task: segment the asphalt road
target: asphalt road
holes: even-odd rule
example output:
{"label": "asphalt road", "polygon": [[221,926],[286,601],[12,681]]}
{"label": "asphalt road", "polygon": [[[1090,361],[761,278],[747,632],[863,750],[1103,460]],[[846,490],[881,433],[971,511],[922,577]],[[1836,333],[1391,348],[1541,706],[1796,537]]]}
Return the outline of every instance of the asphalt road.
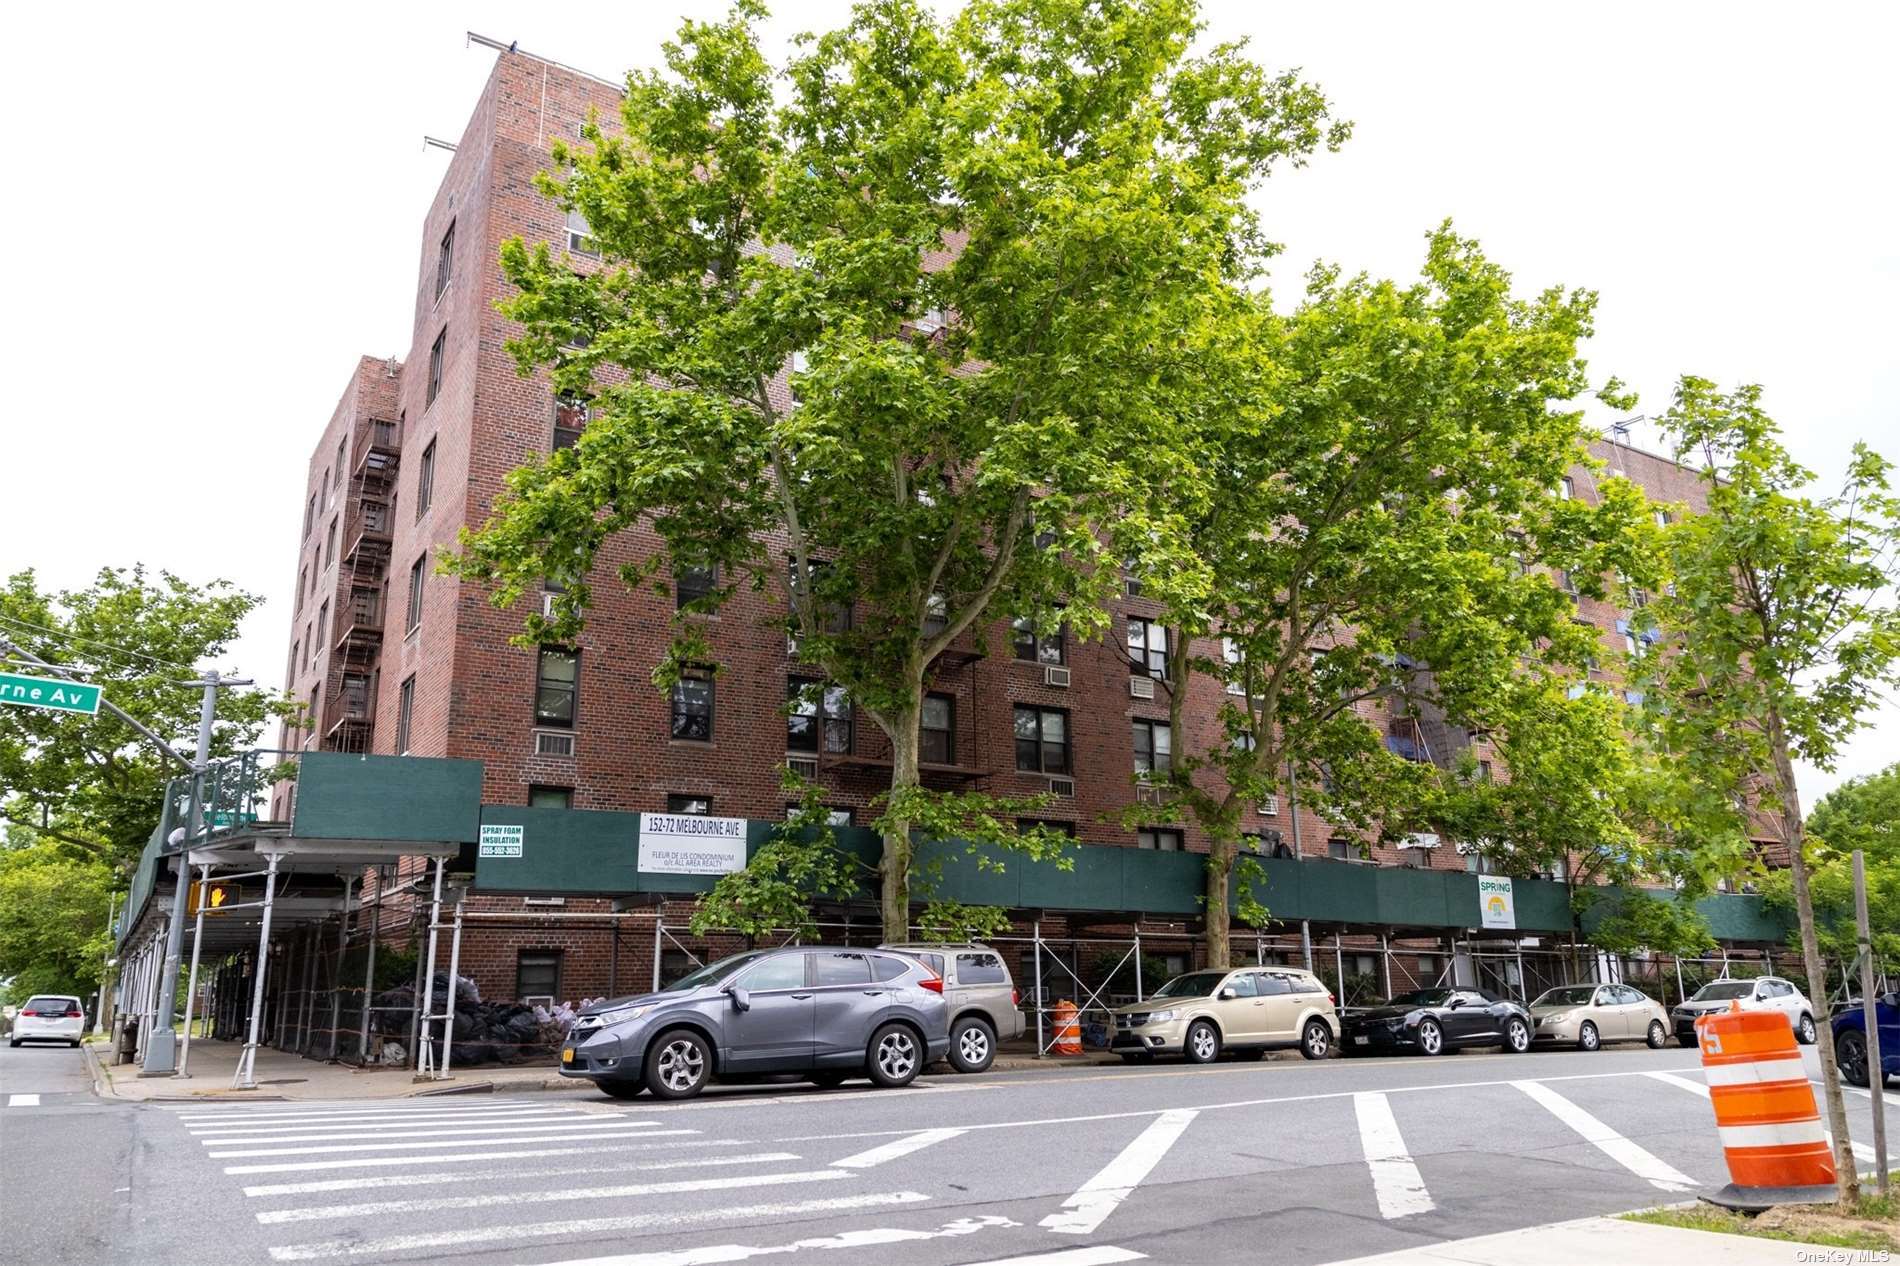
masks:
{"label": "asphalt road", "polygon": [[[928,1077],[906,1091],[788,1086],[738,1088],[687,1104],[617,1103],[588,1093],[340,1103],[99,1104],[88,1097],[76,1051],[23,1049],[0,1058],[0,1138],[0,1186],[10,1235],[27,1237],[19,1260],[218,1263],[440,1261],[686,1266],[788,1257],[829,1266],[1157,1263],[1317,1263],[1688,1198],[1727,1181],[1696,1052],[1634,1048],[1601,1052],[1114,1068]],[[1868,1100],[1856,1092],[1850,1106],[1857,1137],[1867,1128]]]}

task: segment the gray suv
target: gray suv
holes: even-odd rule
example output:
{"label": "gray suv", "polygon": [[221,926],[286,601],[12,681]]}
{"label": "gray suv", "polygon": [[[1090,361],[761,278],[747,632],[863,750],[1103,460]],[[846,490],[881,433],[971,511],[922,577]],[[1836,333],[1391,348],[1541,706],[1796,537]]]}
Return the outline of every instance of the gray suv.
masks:
{"label": "gray suv", "polygon": [[740,1079],[752,1074],[801,1073],[820,1086],[834,1086],[853,1076],[868,1076],[877,1086],[905,1086],[928,1063],[942,1057],[950,1045],[943,980],[914,957],[849,948],[801,947],[748,952],[715,962],[654,993],[595,1004],[578,1018],[561,1052],[562,1075],[593,1080],[610,1097],[629,1100],[647,1089],[660,1099],[682,1099],[698,1094],[713,1078]]}
{"label": "gray suv", "polygon": [[950,1047],[947,1059],[959,1073],[983,1072],[993,1063],[998,1041],[1019,1038],[1026,1028],[1017,993],[1003,959],[990,947],[973,943],[907,943],[882,946],[917,958],[943,979],[949,1018]]}

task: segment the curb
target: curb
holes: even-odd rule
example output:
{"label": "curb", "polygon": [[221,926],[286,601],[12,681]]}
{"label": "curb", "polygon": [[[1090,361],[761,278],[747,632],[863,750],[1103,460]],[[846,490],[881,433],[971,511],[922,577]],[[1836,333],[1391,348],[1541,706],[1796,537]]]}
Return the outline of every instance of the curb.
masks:
{"label": "curb", "polygon": [[125,1099],[113,1090],[110,1077],[105,1071],[94,1049],[94,1044],[82,1041],[80,1048],[84,1056],[88,1069],[94,1095],[100,1098]]}

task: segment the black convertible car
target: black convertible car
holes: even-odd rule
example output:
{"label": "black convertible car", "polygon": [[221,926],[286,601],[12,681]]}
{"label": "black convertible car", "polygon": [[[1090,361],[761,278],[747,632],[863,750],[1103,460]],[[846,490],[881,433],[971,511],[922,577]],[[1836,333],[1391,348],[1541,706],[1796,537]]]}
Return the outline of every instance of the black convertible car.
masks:
{"label": "black convertible car", "polygon": [[1466,1045],[1497,1045],[1515,1053],[1531,1049],[1536,1028],[1527,1007],[1474,987],[1443,987],[1423,989],[1398,995],[1383,1005],[1344,1012],[1342,1050],[1346,1055],[1416,1051],[1432,1056]]}

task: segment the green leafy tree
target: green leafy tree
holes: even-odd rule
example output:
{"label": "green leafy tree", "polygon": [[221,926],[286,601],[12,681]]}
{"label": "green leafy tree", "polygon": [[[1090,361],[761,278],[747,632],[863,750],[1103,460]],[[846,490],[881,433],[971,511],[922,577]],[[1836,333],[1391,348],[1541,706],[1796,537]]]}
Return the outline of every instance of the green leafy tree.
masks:
{"label": "green leafy tree", "polygon": [[[1854,850],[1864,852],[1872,943],[1877,959],[1891,971],[1900,961],[1900,763],[1874,774],[1844,783],[1815,804],[1804,825],[1810,853],[1809,885],[1817,938],[1825,955],[1851,962],[1858,954],[1851,860]],[[1792,913],[1795,909],[1791,871],[1774,870],[1762,877],[1762,893],[1770,908]]]}
{"label": "green leafy tree", "polygon": [[[1189,53],[1198,22],[1189,0],[976,0],[941,22],[914,0],[874,0],[775,69],[755,37],[761,6],[741,2],[723,23],[686,22],[661,71],[631,74],[618,136],[589,125],[583,147],[557,143],[543,191],[587,218],[599,268],[515,240],[502,250],[519,366],[591,401],[595,413],[579,444],[512,474],[507,495],[449,566],[509,605],[548,576],[571,580],[547,617],[528,616],[523,644],[576,638],[592,595],[584,580],[604,542],[632,529],[652,534],[621,580],[634,587],[670,570],[713,569],[719,582],[683,613],[655,681],[668,689],[686,664],[711,658],[699,619],[744,586],[773,595],[800,662],[822,673],[888,741],[893,772],[880,814],[879,890],[886,934],[902,936],[911,918],[914,835],[955,825],[972,841],[1049,854],[1053,838],[1019,836],[1001,813],[967,796],[948,806],[921,784],[918,723],[935,664],[950,646],[1004,613],[1095,634],[1120,571],[1106,528],[1167,530],[1145,490],[1176,463],[1167,393],[1190,370],[1184,352],[1214,293],[1252,274],[1268,249],[1245,199],[1269,169],[1344,138],[1320,94],[1290,75],[1268,75],[1231,44]],[[730,879],[722,892],[756,913],[802,886],[838,878],[836,859],[807,863],[774,854],[761,875]]]}
{"label": "green leafy tree", "polygon": [[[1856,445],[1842,489],[1824,497],[1806,492],[1814,477],[1786,451],[1754,385],[1724,394],[1706,379],[1683,377],[1663,423],[1679,458],[1698,458],[1709,511],[1673,523],[1664,534],[1674,586],[1644,611],[1668,637],[1640,666],[1655,707],[1648,709],[1658,741],[1702,786],[1704,815],[1726,814],[1730,839],[1742,842],[1765,832],[1785,849],[1806,977],[1824,993],[1826,978],[1810,880],[1811,855],[1792,768],[1798,758],[1829,769],[1884,687],[1900,678],[1900,613],[1892,597],[1900,568],[1900,502],[1889,491],[1890,464],[1864,445]],[[1855,1198],[1857,1179],[1832,1043],[1818,1043],[1842,1200]]]}
{"label": "green leafy tree", "polygon": [[6,997],[13,1002],[43,991],[86,996],[97,989],[109,947],[108,906],[116,884],[113,869],[100,860],[76,858],[54,841],[20,845],[14,842],[23,832],[10,832],[9,845],[0,848],[0,979],[8,982]]}
{"label": "green leafy tree", "polygon": [[[1183,401],[1184,426],[1199,449],[1192,476],[1211,485],[1205,498],[1179,497],[1187,521],[1181,553],[1142,552],[1148,590],[1165,603],[1174,632],[1165,676],[1176,752],[1163,781],[1170,813],[1193,815],[1210,837],[1203,910],[1209,962],[1229,962],[1231,880],[1242,857],[1239,827],[1246,808],[1297,784],[1302,798],[1333,820],[1396,837],[1478,813],[1448,754],[1417,743],[1410,721],[1506,735],[1531,771],[1532,722],[1581,710],[1552,677],[1579,671],[1595,651],[1593,632],[1575,625],[1572,600],[1533,563],[1567,568],[1581,591],[1601,596],[1607,574],[1640,567],[1647,515],[1638,489],[1610,479],[1596,508],[1554,495],[1570,466],[1584,458],[1584,427],[1572,402],[1589,389],[1577,344],[1590,333],[1594,295],[1553,289],[1524,300],[1511,296],[1509,275],[1447,226],[1431,234],[1422,279],[1411,286],[1317,271],[1297,312],[1280,319],[1261,302],[1222,325],[1228,336],[1197,361],[1205,390]],[[1219,683],[1218,725],[1196,746],[1187,714],[1197,681]],[[1492,792],[1491,811],[1499,822],[1534,811]],[[1249,923],[1266,915],[1244,884],[1235,904]],[[1568,736],[1612,744],[1602,731],[1572,726]],[[1220,638],[1220,654],[1197,653],[1209,637]]]}
{"label": "green leafy tree", "polygon": [[[219,580],[200,587],[162,570],[155,576],[139,567],[103,569],[86,589],[46,592],[31,569],[13,574],[0,589],[0,637],[37,657],[75,670],[121,709],[189,755],[199,720],[202,691],[187,684],[203,665],[223,656],[260,599]],[[0,818],[125,872],[135,862],[160,813],[164,784],[184,771],[116,717],[101,709],[96,717],[6,706],[0,709]],[[221,757],[255,745],[267,719],[282,709],[267,691],[221,691],[211,754]],[[8,666],[27,672],[39,671],[21,661]]]}

